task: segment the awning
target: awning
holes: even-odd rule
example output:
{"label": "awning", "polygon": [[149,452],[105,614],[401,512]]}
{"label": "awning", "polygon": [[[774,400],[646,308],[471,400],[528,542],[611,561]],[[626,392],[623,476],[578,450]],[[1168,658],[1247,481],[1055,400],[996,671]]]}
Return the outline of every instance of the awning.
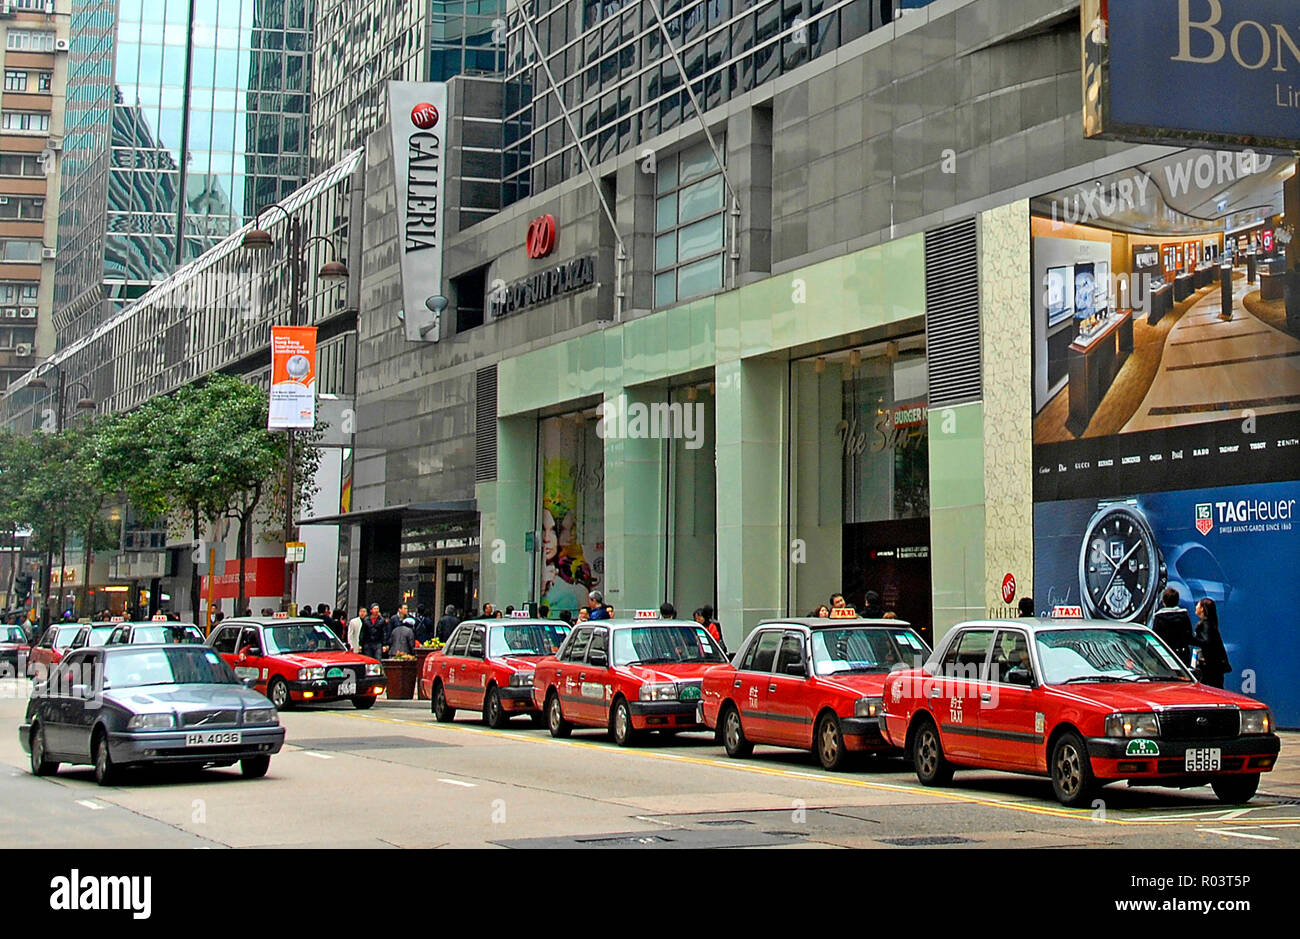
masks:
{"label": "awning", "polygon": [[437,502],[411,503],[310,518],[300,518],[297,522],[298,526],[313,525],[368,524],[382,522],[445,522],[470,521],[476,519],[478,513],[476,500],[468,500]]}

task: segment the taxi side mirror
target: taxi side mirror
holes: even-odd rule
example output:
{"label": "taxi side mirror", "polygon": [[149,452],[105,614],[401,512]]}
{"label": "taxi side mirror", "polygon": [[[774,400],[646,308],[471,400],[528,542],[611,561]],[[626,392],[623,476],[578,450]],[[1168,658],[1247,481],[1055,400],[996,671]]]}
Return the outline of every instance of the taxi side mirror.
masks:
{"label": "taxi side mirror", "polygon": [[1011,669],[1007,672],[1006,679],[1009,684],[1019,685],[1031,687],[1035,685],[1032,675],[1028,669],[1023,667],[1016,667]]}
{"label": "taxi side mirror", "polygon": [[593,652],[589,657],[589,664],[595,667],[607,667],[608,661],[607,655],[604,653],[597,653]]}
{"label": "taxi side mirror", "polygon": [[788,663],[786,667],[786,673],[793,676],[803,677],[807,677],[807,671],[805,663],[802,661]]}

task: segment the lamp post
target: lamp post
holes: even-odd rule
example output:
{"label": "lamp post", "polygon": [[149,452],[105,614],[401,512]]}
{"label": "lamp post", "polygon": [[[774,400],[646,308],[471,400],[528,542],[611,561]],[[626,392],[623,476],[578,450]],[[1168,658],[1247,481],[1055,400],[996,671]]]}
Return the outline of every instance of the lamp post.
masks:
{"label": "lamp post", "polygon": [[[57,375],[55,389],[55,432],[61,435],[66,425],[67,400],[69,392],[81,388],[83,396],[76,401],[75,408],[81,411],[94,411],[97,403],[90,397],[90,387],[81,381],[68,382],[65,370],[49,363],[27,382],[27,387],[35,389],[48,389],[50,385],[45,376],[53,373]],[[45,563],[45,594],[43,600],[42,627],[48,627],[51,619],[50,607],[53,591],[53,543],[52,539],[47,544]],[[60,535],[59,605],[62,605],[63,593],[64,569],[66,558],[66,525]],[[88,572],[83,572],[83,576],[88,576]]]}
{"label": "lamp post", "polygon": [[[288,226],[287,260],[289,269],[290,299],[287,326],[298,326],[302,318],[302,294],[307,250],[313,243],[322,242],[328,245],[335,257],[323,264],[317,274],[319,279],[333,286],[347,281],[348,275],[347,266],[337,259],[338,249],[328,236],[316,235],[305,237],[301,220],[279,203],[272,203],[259,210],[254,218],[254,226],[242,238],[242,247],[253,252],[267,251],[275,247],[275,239],[269,231],[258,226],[264,213],[274,211],[282,215]],[[294,597],[293,580],[294,568],[287,561],[287,545],[296,539],[297,529],[294,523],[294,509],[296,486],[294,443],[294,431],[286,428],[286,447],[287,453],[285,499],[284,534],[286,558],[282,603],[285,612],[293,612]]]}

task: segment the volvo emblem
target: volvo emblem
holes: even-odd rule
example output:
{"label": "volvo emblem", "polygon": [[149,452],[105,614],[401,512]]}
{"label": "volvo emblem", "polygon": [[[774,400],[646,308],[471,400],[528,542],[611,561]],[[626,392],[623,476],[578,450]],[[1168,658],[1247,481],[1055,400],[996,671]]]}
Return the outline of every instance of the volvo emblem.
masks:
{"label": "volvo emblem", "polygon": [[552,215],[548,214],[531,220],[527,229],[525,245],[527,256],[533,259],[539,259],[548,256],[555,247],[557,236],[557,228],[555,219]]}
{"label": "volvo emblem", "polygon": [[1204,726],[1209,724],[1208,717],[1204,716],[1199,716],[1195,719],[1198,726]]}

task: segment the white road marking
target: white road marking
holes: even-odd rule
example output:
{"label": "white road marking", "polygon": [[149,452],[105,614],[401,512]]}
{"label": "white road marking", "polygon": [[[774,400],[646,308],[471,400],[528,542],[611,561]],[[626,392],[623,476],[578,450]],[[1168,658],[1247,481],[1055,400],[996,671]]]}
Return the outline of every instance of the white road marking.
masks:
{"label": "white road marking", "polygon": [[634,816],[635,819],[640,820],[644,822],[657,824],[665,827],[674,828],[679,827],[671,822],[644,816]]}
{"label": "white road marking", "polygon": [[476,787],[476,784],[466,782],[462,781],[444,778],[439,778],[438,781],[447,784],[470,788]]}
{"label": "white road marking", "polygon": [[89,800],[77,800],[77,804],[91,810],[101,810],[106,807]]}
{"label": "white road marking", "polygon": [[1198,832],[1218,834],[1227,837],[1234,837],[1253,840],[1268,841],[1280,841],[1280,838],[1268,836],[1250,834],[1243,832],[1225,829],[1197,828]]}
{"label": "white road marking", "polygon": [[328,760],[334,758],[330,755],[311,751],[302,751],[305,755],[320,759],[324,759]]}

